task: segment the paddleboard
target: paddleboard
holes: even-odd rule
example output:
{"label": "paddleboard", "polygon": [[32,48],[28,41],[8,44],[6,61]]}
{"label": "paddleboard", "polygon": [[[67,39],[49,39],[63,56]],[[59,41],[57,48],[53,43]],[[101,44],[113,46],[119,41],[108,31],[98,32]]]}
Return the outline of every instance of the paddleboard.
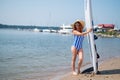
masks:
{"label": "paddleboard", "polygon": [[[94,35],[93,31],[89,33],[88,36],[89,45],[90,49],[92,62],[93,68],[93,72],[96,73],[98,72],[98,64],[97,57],[95,49]],[[91,0],[84,0],[85,6],[84,4],[85,10],[85,18],[86,28],[93,28],[93,22],[92,13]]]}

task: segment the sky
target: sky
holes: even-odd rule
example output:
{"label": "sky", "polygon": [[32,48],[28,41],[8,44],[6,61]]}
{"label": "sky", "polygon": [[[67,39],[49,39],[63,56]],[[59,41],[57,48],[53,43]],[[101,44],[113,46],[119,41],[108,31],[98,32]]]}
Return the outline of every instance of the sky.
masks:
{"label": "sky", "polygon": [[[63,24],[68,25],[72,23],[76,20],[78,19],[83,20],[85,19],[84,10],[84,0],[0,0],[0,22],[1,24],[16,25],[28,25],[45,26],[59,26]],[[95,25],[103,23],[108,24],[115,24],[116,28],[119,28],[120,30],[120,0],[90,0],[92,1],[92,5],[93,17],[94,23]]]}

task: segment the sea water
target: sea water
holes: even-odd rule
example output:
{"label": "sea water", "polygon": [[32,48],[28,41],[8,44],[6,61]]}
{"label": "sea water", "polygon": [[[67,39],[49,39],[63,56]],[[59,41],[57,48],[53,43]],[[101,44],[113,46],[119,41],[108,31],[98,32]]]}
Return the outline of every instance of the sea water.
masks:
{"label": "sea water", "polygon": [[[54,77],[60,75],[64,74],[71,71],[71,58],[72,54],[70,48],[71,50],[71,46],[73,43],[73,35],[69,34],[70,35],[64,35],[56,33],[48,33],[38,32],[26,31],[22,31],[6,29],[0,29],[0,80],[49,80]],[[99,39],[95,41],[96,43],[98,52],[100,56],[100,59],[103,60],[113,57],[120,56],[120,38],[97,38]],[[84,62],[83,64],[90,62],[90,55],[88,43],[87,38],[85,38],[83,43],[84,55]]]}

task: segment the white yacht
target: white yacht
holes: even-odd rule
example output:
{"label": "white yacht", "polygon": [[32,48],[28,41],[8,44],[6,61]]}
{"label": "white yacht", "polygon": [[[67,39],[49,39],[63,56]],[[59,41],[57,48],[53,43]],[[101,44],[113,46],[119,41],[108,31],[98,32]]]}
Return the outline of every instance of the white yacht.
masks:
{"label": "white yacht", "polygon": [[57,30],[51,30],[51,33],[57,33]]}
{"label": "white yacht", "polygon": [[43,29],[43,32],[52,32],[48,29]]}
{"label": "white yacht", "polygon": [[36,32],[40,32],[40,30],[36,28],[32,31]]}
{"label": "white yacht", "polygon": [[62,34],[71,34],[72,30],[72,27],[70,25],[66,25],[65,27],[64,23],[62,26],[59,27],[61,28],[58,32]]}

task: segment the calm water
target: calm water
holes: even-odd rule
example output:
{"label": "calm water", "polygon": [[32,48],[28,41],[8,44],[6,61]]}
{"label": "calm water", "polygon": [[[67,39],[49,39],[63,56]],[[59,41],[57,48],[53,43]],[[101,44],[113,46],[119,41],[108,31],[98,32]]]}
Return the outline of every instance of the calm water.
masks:
{"label": "calm water", "polygon": [[[38,33],[27,31],[8,30],[0,29],[0,80],[48,80],[58,75],[63,74],[69,71],[70,71],[71,57],[71,53],[70,48],[73,41],[73,36],[71,35],[63,35],[56,33],[42,33],[38,32]],[[104,59],[112,57],[120,56],[120,38],[100,38],[96,41],[98,52],[101,56],[101,60]],[[89,50],[87,42],[87,39],[85,38],[83,46],[84,48],[84,64],[90,61],[90,57]]]}

